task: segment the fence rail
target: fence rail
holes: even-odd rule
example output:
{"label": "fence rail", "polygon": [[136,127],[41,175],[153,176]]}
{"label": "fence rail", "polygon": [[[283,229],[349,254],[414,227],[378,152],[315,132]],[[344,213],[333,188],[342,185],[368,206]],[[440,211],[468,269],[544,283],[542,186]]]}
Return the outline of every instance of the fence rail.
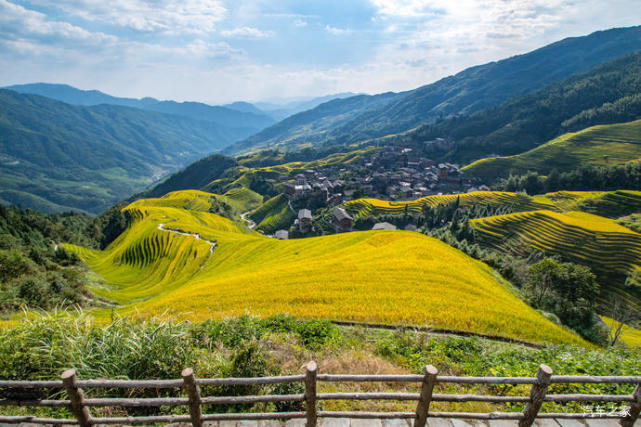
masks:
{"label": "fence rail", "polygon": [[[192,369],[186,368],[181,372],[182,380],[79,380],[73,369],[65,371],[59,381],[0,381],[0,406],[63,407],[69,408],[75,419],[42,418],[34,416],[0,416],[0,423],[76,424],[83,427],[98,424],[136,424],[186,422],[199,427],[206,421],[219,420],[233,420],[306,419],[306,426],[316,426],[318,418],[402,418],[414,420],[414,426],[425,426],[428,418],[435,417],[488,420],[516,420],[520,427],[530,427],[535,419],[554,418],[584,419],[597,417],[620,420],[622,427],[632,427],[641,412],[641,376],[555,376],[547,365],[541,365],[535,377],[475,377],[441,376],[433,365],[426,366],[424,375],[344,375],[318,374],[316,362],[309,362],[304,375],[251,378],[195,378]],[[200,386],[221,385],[256,385],[290,383],[301,382],[305,390],[304,394],[228,396],[201,396]],[[329,400],[387,400],[416,402],[416,412],[322,411],[318,411],[318,402]],[[531,385],[529,396],[499,396],[468,394],[434,394],[434,387],[439,383],[460,384],[484,384]],[[335,393],[318,392],[318,382],[389,382],[412,383],[420,387],[420,393],[379,392]],[[227,413],[203,414],[203,405],[251,404],[261,402],[289,402],[305,402],[305,411],[290,412],[242,413]],[[549,384],[564,384],[568,383],[632,384],[637,386],[632,395],[562,394],[546,394]],[[619,413],[540,413],[543,402],[628,402],[626,410]],[[430,411],[431,402],[454,402],[525,403],[523,412],[500,412],[482,413]],[[127,416],[123,417],[92,417],[90,407],[158,407],[162,406],[187,406],[190,415]],[[113,388],[136,389],[155,389],[182,388],[188,397],[124,398],[85,398],[85,389],[109,389]],[[58,400],[15,397],[26,391],[32,391],[41,389],[59,389],[67,391],[68,400]]]}

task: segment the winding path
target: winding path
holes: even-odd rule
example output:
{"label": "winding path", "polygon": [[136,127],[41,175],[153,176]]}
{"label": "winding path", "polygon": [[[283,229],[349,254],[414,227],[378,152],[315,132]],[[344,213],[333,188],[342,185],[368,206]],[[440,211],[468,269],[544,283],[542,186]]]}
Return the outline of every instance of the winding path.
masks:
{"label": "winding path", "polygon": [[216,242],[208,240],[203,238],[197,233],[190,233],[175,229],[165,228],[165,223],[160,223],[157,228],[158,230],[185,236],[190,236],[197,240],[201,240],[209,244],[210,246],[209,254],[207,258],[200,267],[201,271],[212,255],[216,246]]}
{"label": "winding path", "polygon": [[253,220],[247,218],[247,217],[251,212],[252,211],[247,211],[245,212],[240,214],[240,218],[247,223],[248,228],[253,229],[255,228],[256,224]]}

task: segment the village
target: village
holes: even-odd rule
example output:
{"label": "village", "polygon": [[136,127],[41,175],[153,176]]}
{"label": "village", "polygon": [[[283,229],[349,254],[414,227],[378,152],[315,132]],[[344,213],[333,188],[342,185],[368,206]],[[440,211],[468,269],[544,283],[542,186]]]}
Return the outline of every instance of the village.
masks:
{"label": "village", "polygon": [[[338,206],[350,200],[364,197],[395,201],[412,200],[430,195],[468,192],[489,190],[489,188],[465,177],[458,164],[437,163],[421,154],[421,147],[391,145],[371,153],[365,154],[350,163],[305,170],[293,176],[284,177],[281,182],[284,195],[289,199],[290,206],[306,204],[308,208],[298,209],[292,228],[300,235],[308,234],[313,229],[313,215],[312,208],[322,208],[335,206],[333,210],[333,225],[336,232],[352,231],[353,219],[343,208]],[[280,239],[289,239],[289,230],[278,230],[274,236]],[[388,223],[374,224],[374,229],[395,229],[396,227]],[[437,139],[423,144],[448,144],[445,140]],[[313,204],[307,203],[312,198]]]}

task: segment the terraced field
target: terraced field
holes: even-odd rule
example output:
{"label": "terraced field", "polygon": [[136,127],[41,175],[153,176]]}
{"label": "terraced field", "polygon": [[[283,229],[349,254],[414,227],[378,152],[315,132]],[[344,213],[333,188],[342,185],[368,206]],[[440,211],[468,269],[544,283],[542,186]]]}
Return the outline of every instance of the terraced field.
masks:
{"label": "terraced field", "polygon": [[553,202],[545,197],[539,196],[531,197],[508,192],[488,191],[479,191],[470,193],[447,195],[438,195],[428,196],[411,201],[388,201],[364,198],[347,202],[345,206],[349,211],[360,216],[390,214],[403,214],[406,208],[411,212],[420,213],[424,206],[433,207],[454,202],[459,198],[460,206],[470,206],[476,204],[495,206],[510,206],[519,211],[524,211],[542,209],[557,209]]}
{"label": "terraced field", "polygon": [[611,218],[616,218],[638,212],[641,212],[641,191],[619,190],[616,191],[601,193],[591,197],[584,198],[576,204],[576,209],[587,212]]}
{"label": "terraced field", "polygon": [[461,206],[482,205],[508,207],[515,211],[550,210],[560,212],[576,210],[614,218],[641,211],[641,191],[623,190],[617,190],[608,192],[596,191],[560,191],[532,197],[516,193],[492,191],[483,191],[461,194],[428,196],[411,201],[387,201],[376,199],[359,199],[347,202],[345,206],[350,212],[361,216],[390,214],[395,215],[403,214],[406,208],[413,213],[420,213],[424,206],[434,207],[438,205],[455,202],[458,198]]}
{"label": "terraced field", "polygon": [[554,254],[559,254],[575,262],[589,265],[600,278],[600,282],[612,291],[626,293],[638,303],[641,297],[641,291],[635,288],[623,289],[623,282],[626,274],[641,270],[641,235],[607,218],[583,212],[574,211],[563,213],[544,210],[501,215],[473,220],[472,225],[477,232],[478,239],[485,245],[505,250],[526,246]]}
{"label": "terraced field", "polygon": [[[207,192],[176,192],[159,199],[138,200],[126,208],[136,221],[103,252],[72,247],[106,283],[92,290],[101,296],[123,305],[117,311],[130,315],[148,316],[163,315],[186,319],[218,318],[246,313],[264,316],[282,312],[307,318],[323,318],[395,324],[424,325],[523,339],[533,342],[573,343],[584,344],[579,338],[546,319],[515,296],[502,280],[486,266],[441,242],[418,233],[399,231],[369,231],[285,241],[271,239],[249,230],[243,225],[207,212]],[[109,316],[107,311],[97,311],[96,316]],[[209,242],[215,242],[213,253]]]}
{"label": "terraced field", "polygon": [[553,169],[564,171],[575,169],[583,165],[611,165],[624,163],[641,158],[641,120],[619,124],[594,126],[578,132],[565,134],[536,148],[521,154],[507,157],[499,157],[480,159],[463,168],[466,175],[481,178],[485,180],[494,180],[500,177],[507,177],[510,173],[519,174],[529,171],[536,171],[541,174],[546,175]]}

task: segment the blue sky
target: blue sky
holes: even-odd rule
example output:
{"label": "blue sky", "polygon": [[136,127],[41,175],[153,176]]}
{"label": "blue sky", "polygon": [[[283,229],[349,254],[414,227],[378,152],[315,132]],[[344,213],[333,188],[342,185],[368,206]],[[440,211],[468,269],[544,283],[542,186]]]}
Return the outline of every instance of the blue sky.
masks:
{"label": "blue sky", "polygon": [[223,103],[238,100],[254,101],[288,97],[309,97],[348,91],[372,93],[413,89],[471,66],[526,52],[565,37],[584,35],[600,29],[641,24],[639,0],[259,0],[0,0],[0,85],[40,81],[70,84],[85,89],[98,89],[115,95]]}

